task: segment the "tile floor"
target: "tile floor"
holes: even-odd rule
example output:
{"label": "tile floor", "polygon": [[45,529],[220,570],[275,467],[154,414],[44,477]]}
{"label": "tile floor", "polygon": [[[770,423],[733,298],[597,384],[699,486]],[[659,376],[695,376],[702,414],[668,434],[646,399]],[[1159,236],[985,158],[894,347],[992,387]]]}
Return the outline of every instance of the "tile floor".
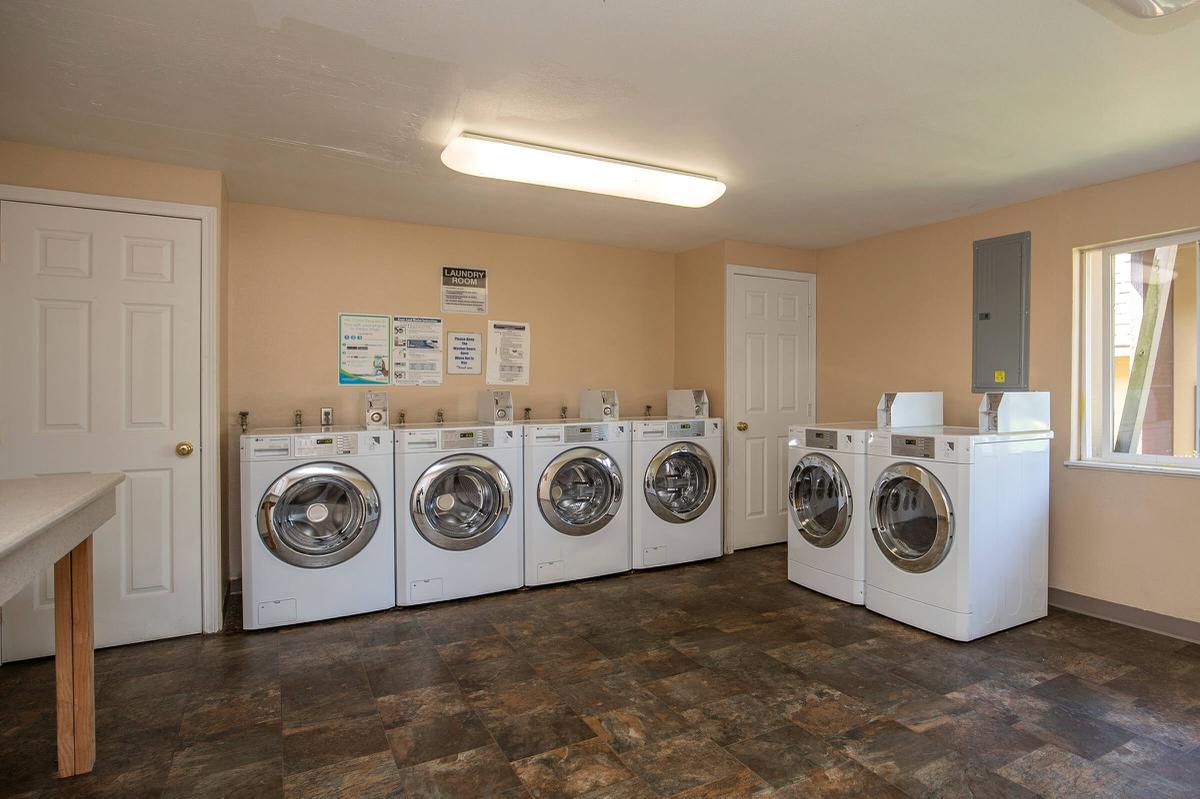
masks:
{"label": "tile floor", "polygon": [[95,774],[67,782],[54,781],[52,663],[46,660],[0,667],[0,794],[26,796],[321,796],[506,797],[967,796],[1194,797],[1200,795],[1200,646],[1060,611],[1047,619],[970,644],[944,641],[786,583],[783,546],[737,553],[720,561],[275,631],[189,638],[101,651],[97,654],[99,755]]}

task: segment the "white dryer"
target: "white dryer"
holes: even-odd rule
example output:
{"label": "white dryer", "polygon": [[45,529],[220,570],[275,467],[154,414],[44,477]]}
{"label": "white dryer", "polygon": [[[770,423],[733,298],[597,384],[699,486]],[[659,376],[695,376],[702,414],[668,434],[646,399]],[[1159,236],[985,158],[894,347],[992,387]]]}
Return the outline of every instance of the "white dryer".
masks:
{"label": "white dryer", "polygon": [[631,537],[629,487],[631,449],[628,422],[577,422],[535,423],[526,426],[525,455],[525,491],[527,512],[525,527],[525,585],[534,586],[628,571],[631,567]]}
{"label": "white dryer", "polygon": [[523,479],[523,426],[478,424],[395,428],[396,471],[397,567],[396,603],[405,606],[491,593],[523,587],[524,555],[522,491]]}
{"label": "white dryer", "polygon": [[867,436],[875,427],[875,422],[846,422],[811,426],[793,426],[789,428],[789,464],[788,499],[789,505],[788,580],[852,604],[864,604],[864,594],[868,491],[866,487]]}
{"label": "white dryer", "polygon": [[871,537],[867,544],[865,602],[867,608],[905,623],[955,640],[970,640],[1046,616],[1047,608],[1047,570],[1050,431],[980,434],[975,428],[946,427],[873,432],[868,436],[867,483],[870,487],[869,520]]}
{"label": "white dryer", "polygon": [[248,630],[339,617],[393,607],[395,590],[395,542],[393,518],[393,438],[391,430],[364,431],[347,428],[261,430],[241,437],[242,553],[243,575],[243,626]]}
{"label": "white dryer", "polygon": [[632,536],[633,568],[640,569],[720,557],[723,545],[722,466],[722,421],[710,418],[688,418],[632,421],[632,475],[640,480],[633,497]]}

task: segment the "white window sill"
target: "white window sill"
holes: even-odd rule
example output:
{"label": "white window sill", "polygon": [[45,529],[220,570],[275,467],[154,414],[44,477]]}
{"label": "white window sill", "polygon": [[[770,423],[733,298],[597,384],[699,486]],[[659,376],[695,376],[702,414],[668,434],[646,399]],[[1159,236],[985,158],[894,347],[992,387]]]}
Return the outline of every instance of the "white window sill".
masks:
{"label": "white window sill", "polygon": [[1200,467],[1188,467],[1164,465],[1121,463],[1093,460],[1066,460],[1063,465],[1069,468],[1124,472],[1142,474],[1158,474],[1170,476],[1200,478]]}

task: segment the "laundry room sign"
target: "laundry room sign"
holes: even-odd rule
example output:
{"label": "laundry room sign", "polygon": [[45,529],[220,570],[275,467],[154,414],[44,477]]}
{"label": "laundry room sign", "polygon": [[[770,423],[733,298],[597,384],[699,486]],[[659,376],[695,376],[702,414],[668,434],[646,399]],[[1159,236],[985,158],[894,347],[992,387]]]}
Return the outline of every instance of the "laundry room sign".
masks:
{"label": "laundry room sign", "polygon": [[487,269],[475,267],[443,265],[441,269],[441,310],[445,313],[462,313],[483,314],[487,313]]}

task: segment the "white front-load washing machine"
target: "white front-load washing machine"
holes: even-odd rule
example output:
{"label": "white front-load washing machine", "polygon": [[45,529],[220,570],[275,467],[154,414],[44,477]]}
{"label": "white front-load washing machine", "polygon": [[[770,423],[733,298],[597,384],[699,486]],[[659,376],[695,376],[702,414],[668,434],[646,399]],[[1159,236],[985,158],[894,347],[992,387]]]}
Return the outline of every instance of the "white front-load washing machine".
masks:
{"label": "white front-load washing machine", "polygon": [[722,470],[722,421],[710,418],[659,419],[632,421],[632,476],[641,482],[631,487],[632,517],[632,568],[640,569],[721,557],[723,542]]}
{"label": "white front-load washing machine", "polygon": [[393,438],[391,430],[365,431],[347,428],[261,430],[241,437],[243,625],[248,630],[345,616],[395,607],[395,540],[393,518]]}
{"label": "white front-load washing machine", "polygon": [[868,433],[875,428],[875,422],[845,422],[819,425],[793,426],[789,428],[788,500],[789,504],[788,580],[849,603],[862,605],[864,601],[865,551],[867,532],[866,444]]}
{"label": "white front-load washing machine", "polygon": [[908,624],[953,639],[967,641],[1043,617],[1047,613],[1048,575],[1047,570],[1050,431],[980,434],[975,428],[944,427],[872,432],[868,437],[867,484],[870,488],[869,523],[871,533],[866,552],[865,603],[868,609]]}
{"label": "white front-load washing machine", "polygon": [[631,465],[630,435],[628,422],[575,422],[533,423],[526,426],[525,453],[525,585],[534,586],[628,571],[631,567],[631,533],[629,501]]}
{"label": "white front-load washing machine", "polygon": [[476,424],[467,426],[451,425],[395,428],[397,545],[396,556],[397,579],[395,603],[405,606],[498,592],[522,587],[524,562],[523,506],[523,426]]}

